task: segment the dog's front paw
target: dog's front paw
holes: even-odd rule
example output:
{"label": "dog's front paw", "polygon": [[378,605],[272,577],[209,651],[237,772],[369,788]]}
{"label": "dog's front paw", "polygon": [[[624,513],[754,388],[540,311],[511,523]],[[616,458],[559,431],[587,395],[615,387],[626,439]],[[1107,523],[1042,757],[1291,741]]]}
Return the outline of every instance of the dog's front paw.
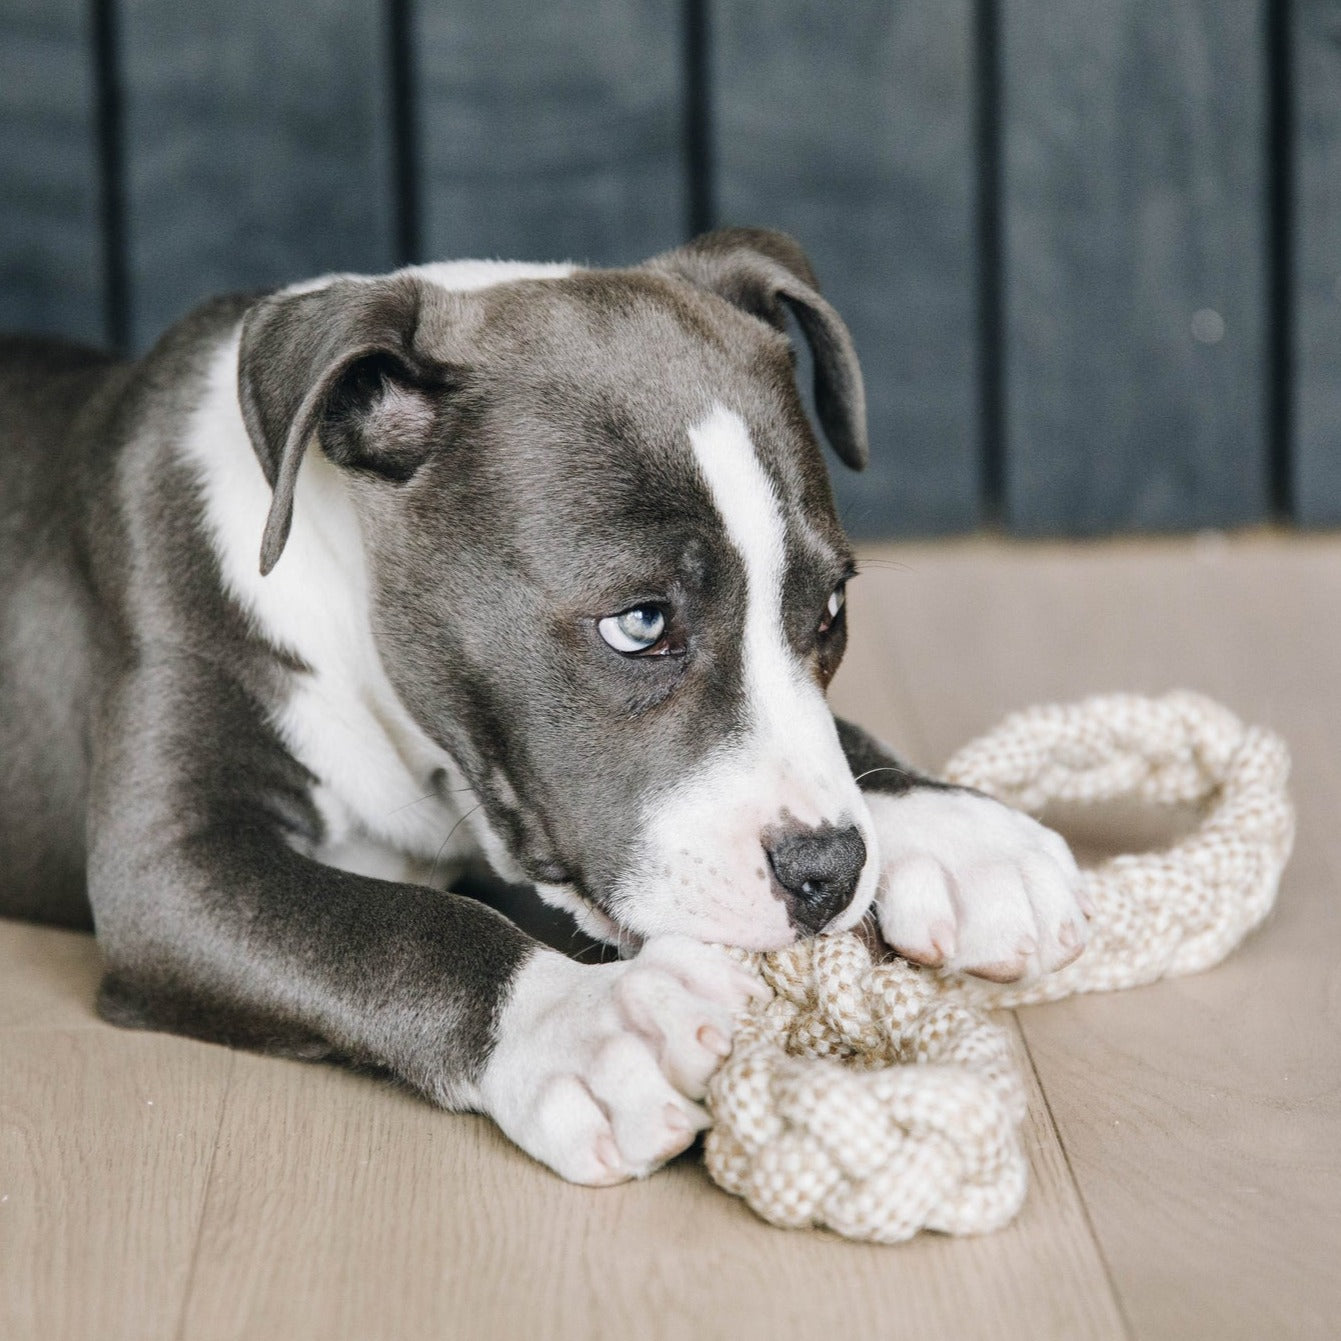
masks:
{"label": "dog's front paw", "polygon": [[1004,983],[1065,967],[1083,951],[1086,937],[1085,912],[1078,901],[1080,875],[1066,841],[1026,815],[979,794],[960,790],[916,789],[901,794],[868,796],[880,843],[882,875],[876,910],[885,940],[910,960]]}
{"label": "dog's front paw", "polygon": [[700,1104],[708,1079],[729,1050],[736,1013],[763,987],[723,952],[679,936],[650,940],[637,957],[621,964],[579,965],[552,951],[540,951],[522,968],[498,1024],[496,1044],[479,1085],[483,1106],[518,1145],[564,1177],[580,1184],[606,1185],[645,1175],[686,1148],[709,1121]]}

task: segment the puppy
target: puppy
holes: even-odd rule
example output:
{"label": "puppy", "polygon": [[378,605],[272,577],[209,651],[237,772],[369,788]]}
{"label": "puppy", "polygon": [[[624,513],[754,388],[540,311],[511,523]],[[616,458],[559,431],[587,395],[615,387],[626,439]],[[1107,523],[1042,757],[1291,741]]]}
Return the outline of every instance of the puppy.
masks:
{"label": "puppy", "polygon": [[[1072,858],[1059,837],[989,799],[917,776],[857,728],[833,719],[824,697],[848,638],[843,594],[854,564],[797,388],[784,315],[793,314],[813,353],[817,415],[833,452],[850,468],[867,460],[862,380],[850,338],[794,242],[773,232],[727,229],[623,271],[473,262],[413,267],[385,277],[332,276],[272,293],[207,302],[135,364],[54,342],[8,340],[0,351],[0,862],[0,913],[95,927],[107,967],[98,1006],[109,1020],[290,1054],[384,1067],[443,1107],[485,1111],[525,1150],[570,1180],[606,1184],[645,1174],[685,1147],[706,1119],[698,1103],[752,984],[712,942],[764,949],[856,925],[872,908],[888,941],[912,959],[1000,979],[1049,971],[1078,955],[1085,937]],[[528,882],[594,936],[642,949],[620,962],[584,966],[537,944],[486,906],[444,891],[465,862],[482,856],[503,879]]]}

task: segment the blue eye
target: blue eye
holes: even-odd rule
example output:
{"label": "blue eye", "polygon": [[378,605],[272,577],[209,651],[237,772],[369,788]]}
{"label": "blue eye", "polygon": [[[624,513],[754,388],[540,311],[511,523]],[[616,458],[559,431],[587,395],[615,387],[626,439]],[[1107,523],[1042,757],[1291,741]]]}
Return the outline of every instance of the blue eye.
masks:
{"label": "blue eye", "polygon": [[667,624],[665,613],[656,606],[638,606],[618,614],[605,617],[598,622],[597,629],[604,641],[617,651],[627,654],[645,652],[653,648],[664,636]]}

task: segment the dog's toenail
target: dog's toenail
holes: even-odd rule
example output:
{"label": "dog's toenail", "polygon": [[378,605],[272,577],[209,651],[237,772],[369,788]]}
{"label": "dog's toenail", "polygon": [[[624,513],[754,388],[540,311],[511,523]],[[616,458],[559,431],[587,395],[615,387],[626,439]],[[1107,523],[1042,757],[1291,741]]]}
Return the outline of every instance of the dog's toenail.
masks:
{"label": "dog's toenail", "polygon": [[1078,942],[1073,945],[1066,948],[1066,953],[1064,957],[1055,967],[1055,969],[1063,968],[1072,963],[1080,956],[1084,948],[1082,944]]}
{"label": "dog's toenail", "polygon": [[904,958],[913,963],[929,967],[938,967],[943,961],[942,957],[935,949],[903,947],[899,946],[897,950]]}
{"label": "dog's toenail", "polygon": [[1005,983],[1017,981],[1023,975],[1024,967],[1022,963],[1018,961],[992,963],[974,966],[967,971],[975,976],[999,983]]}
{"label": "dog's toenail", "polygon": [[595,1144],[595,1152],[597,1160],[606,1170],[613,1174],[620,1173],[622,1163],[616,1143],[612,1134],[607,1131],[597,1137]]}
{"label": "dog's toenail", "polygon": [[955,952],[955,939],[953,926],[949,922],[942,921],[934,923],[930,930],[931,943],[939,953],[942,961],[951,958]]}
{"label": "dog's toenail", "polygon": [[731,1049],[730,1043],[721,1032],[711,1025],[705,1024],[698,1029],[697,1034],[698,1041],[704,1048],[720,1057],[724,1057],[728,1055]]}
{"label": "dog's toenail", "polygon": [[664,1112],[664,1119],[667,1126],[674,1132],[681,1136],[689,1134],[693,1128],[686,1115],[673,1103],[667,1103]]}

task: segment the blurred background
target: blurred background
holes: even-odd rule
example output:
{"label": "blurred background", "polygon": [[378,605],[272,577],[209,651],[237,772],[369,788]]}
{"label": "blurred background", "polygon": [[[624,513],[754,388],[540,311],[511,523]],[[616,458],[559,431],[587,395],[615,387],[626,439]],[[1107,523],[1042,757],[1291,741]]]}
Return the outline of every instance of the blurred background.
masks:
{"label": "blurred background", "polygon": [[862,537],[944,534],[991,528],[1027,535],[1189,530],[1271,521],[1318,527],[1341,519],[1341,5],[1304,0],[493,0],[0,0],[0,326],[60,333],[138,351],[205,294],[277,284],[333,269],[379,271],[414,260],[470,256],[628,263],[724,222],[777,226],[800,237],[858,341],[870,392],[874,462],[866,476],[838,481],[848,523]]}

